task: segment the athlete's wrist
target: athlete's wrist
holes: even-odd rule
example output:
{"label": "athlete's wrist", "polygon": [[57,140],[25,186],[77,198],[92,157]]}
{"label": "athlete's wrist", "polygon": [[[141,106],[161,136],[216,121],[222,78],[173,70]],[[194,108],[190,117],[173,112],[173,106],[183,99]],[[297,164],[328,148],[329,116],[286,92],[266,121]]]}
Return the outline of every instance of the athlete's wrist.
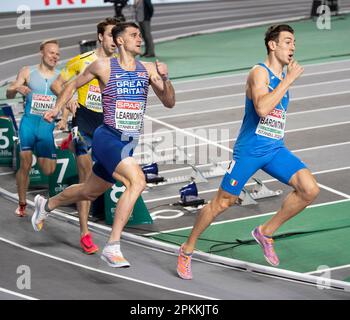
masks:
{"label": "athlete's wrist", "polygon": [[162,75],[161,77],[164,83],[165,82],[169,80],[169,77],[167,73],[166,75]]}

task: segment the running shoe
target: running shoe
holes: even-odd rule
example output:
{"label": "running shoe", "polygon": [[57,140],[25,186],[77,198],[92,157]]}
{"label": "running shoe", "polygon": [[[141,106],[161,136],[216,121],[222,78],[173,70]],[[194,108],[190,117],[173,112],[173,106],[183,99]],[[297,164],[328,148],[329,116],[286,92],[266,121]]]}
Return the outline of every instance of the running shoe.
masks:
{"label": "running shoe", "polygon": [[26,215],[26,205],[28,204],[19,204],[15,212],[18,217],[25,217]]}
{"label": "running shoe", "polygon": [[110,267],[118,268],[125,267],[129,267],[130,263],[124,258],[122,253],[120,249],[120,244],[115,244],[113,245],[106,245],[103,250],[102,252],[101,259],[107,263]]}
{"label": "running shoe", "polygon": [[35,231],[41,231],[44,221],[47,217],[49,213],[45,211],[45,205],[47,201],[43,196],[39,195],[37,195],[34,199],[34,205],[35,209],[31,220],[32,224],[33,227]]}
{"label": "running shoe", "polygon": [[185,254],[184,250],[183,249],[183,245],[182,245],[179,250],[178,258],[177,271],[177,272],[181,279],[190,280],[192,279],[192,275],[191,264],[192,254]]}
{"label": "running shoe", "polygon": [[264,253],[264,256],[266,260],[270,265],[274,266],[278,266],[279,264],[279,259],[275,252],[273,245],[274,241],[272,238],[264,236],[261,232],[260,230],[260,226],[258,226],[251,233],[254,238],[257,242],[262,248]]}
{"label": "running shoe", "polygon": [[92,237],[90,233],[85,234],[87,235],[82,236],[80,240],[80,244],[82,248],[84,253],[88,254],[92,254],[96,253],[99,249],[99,247],[95,244],[93,242]]}

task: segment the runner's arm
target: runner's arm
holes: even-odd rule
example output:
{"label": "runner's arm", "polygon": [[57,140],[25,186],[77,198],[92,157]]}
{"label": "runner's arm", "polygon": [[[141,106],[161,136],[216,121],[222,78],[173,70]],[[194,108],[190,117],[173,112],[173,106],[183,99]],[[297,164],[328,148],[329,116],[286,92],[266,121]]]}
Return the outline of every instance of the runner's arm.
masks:
{"label": "runner's arm", "polygon": [[168,71],[167,66],[163,63],[158,62],[158,59],[155,64],[152,63],[147,65],[147,69],[149,73],[150,79],[150,83],[155,93],[161,101],[165,107],[170,108],[174,107],[175,103],[175,91],[173,87],[171,82],[168,77]]}
{"label": "runner's arm", "polygon": [[[66,84],[64,88],[59,95],[54,108],[51,110],[45,113],[44,118],[47,121],[51,122],[57,115],[61,111],[63,107],[72,97],[77,89],[82,86],[89,82],[95,78],[96,78],[96,64],[99,61],[95,61],[95,62],[89,65],[82,74],[81,74],[76,78]],[[75,110],[71,112],[74,114]]]}
{"label": "runner's arm", "polygon": [[25,85],[27,81],[27,78],[29,74],[29,68],[27,67],[23,67],[19,72],[15,81],[8,87],[6,91],[6,95],[7,99],[12,99],[16,97],[17,92],[25,96],[26,95],[31,91],[29,87]]}
{"label": "runner's arm", "polygon": [[64,80],[62,76],[63,75],[59,75],[53,82],[50,88],[55,95],[58,96],[61,92],[63,89],[65,85],[68,81]]}
{"label": "runner's arm", "polygon": [[257,113],[260,117],[265,117],[276,107],[283,97],[287,91],[290,85],[289,81],[283,79],[277,87],[273,91],[269,92],[269,82],[268,75],[265,69],[261,67],[255,67],[251,72],[248,78],[248,85],[251,91],[251,95],[254,105],[255,109]]}

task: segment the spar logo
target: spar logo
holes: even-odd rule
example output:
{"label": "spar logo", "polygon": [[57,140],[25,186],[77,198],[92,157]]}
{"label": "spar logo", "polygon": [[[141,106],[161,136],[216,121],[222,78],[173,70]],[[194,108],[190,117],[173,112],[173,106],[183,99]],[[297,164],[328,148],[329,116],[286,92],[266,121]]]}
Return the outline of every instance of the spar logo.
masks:
{"label": "spar logo", "polygon": [[87,0],[44,0],[44,5],[47,6],[54,5],[54,4],[58,5],[62,5],[63,3],[64,2],[71,5],[82,3],[80,4],[86,4]]}
{"label": "spar logo", "polygon": [[101,93],[100,88],[99,86],[90,85],[89,87],[89,91],[95,93]]}
{"label": "spar logo", "polygon": [[140,110],[141,108],[141,104],[140,102],[128,101],[117,101],[117,108],[120,109],[136,110]]}
{"label": "spar logo", "polygon": [[281,110],[275,109],[269,113],[270,116],[281,119],[283,114],[283,111]]}
{"label": "spar logo", "polygon": [[34,94],[33,93],[32,99],[37,101],[44,102],[50,102],[52,101],[52,97],[48,95]]}

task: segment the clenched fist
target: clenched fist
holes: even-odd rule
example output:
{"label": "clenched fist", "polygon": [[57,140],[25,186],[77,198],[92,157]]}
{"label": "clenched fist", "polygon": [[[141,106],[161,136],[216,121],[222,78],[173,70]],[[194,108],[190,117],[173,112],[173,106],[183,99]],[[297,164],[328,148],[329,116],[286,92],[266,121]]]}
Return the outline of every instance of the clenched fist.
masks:
{"label": "clenched fist", "polygon": [[297,61],[293,60],[291,60],[287,67],[287,73],[286,77],[290,82],[291,85],[296,79],[300,77],[300,75],[304,72],[304,68],[300,65],[299,65]]}

